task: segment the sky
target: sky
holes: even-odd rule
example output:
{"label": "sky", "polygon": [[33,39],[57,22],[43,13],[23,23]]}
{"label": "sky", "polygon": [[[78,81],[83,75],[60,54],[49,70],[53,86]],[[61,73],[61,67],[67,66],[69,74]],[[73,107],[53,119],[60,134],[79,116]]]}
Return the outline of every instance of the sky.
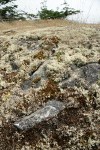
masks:
{"label": "sky", "polygon": [[[70,8],[72,8],[77,9],[83,11],[80,14],[74,15],[70,17],[67,17],[71,20],[76,20],[80,22],[93,23],[100,23],[100,0],[66,0],[66,1],[68,4]],[[33,13],[35,13],[39,10],[41,6],[41,2],[43,2],[43,0],[16,0],[16,4],[18,4],[18,8],[19,10],[23,10],[27,12],[35,14]],[[57,7],[61,8],[63,6],[60,4],[63,4],[64,0],[57,0],[59,1],[55,0],[56,1],[52,0],[47,0],[47,3],[48,9],[56,9]]]}

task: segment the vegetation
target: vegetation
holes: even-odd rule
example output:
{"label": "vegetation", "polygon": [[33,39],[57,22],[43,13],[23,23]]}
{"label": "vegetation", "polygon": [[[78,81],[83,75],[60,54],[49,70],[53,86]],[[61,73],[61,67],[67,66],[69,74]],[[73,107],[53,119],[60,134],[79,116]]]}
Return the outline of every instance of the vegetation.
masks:
{"label": "vegetation", "polygon": [[72,9],[71,7],[70,9],[65,1],[63,5],[64,6],[62,10],[60,12],[58,8],[56,11],[55,11],[51,9],[50,10],[48,9],[46,3],[47,5],[47,0],[44,0],[44,3],[43,1],[41,9],[36,15],[32,14],[28,14],[28,13],[23,11],[19,12],[16,9],[18,6],[14,4],[14,1],[17,1],[15,0],[0,0],[0,21],[4,20],[8,20],[23,19],[28,18],[30,19],[37,18],[37,17],[41,19],[58,19],[63,18],[63,19],[67,17],[69,15],[76,14],[80,12],[80,11]]}
{"label": "vegetation", "polygon": [[34,55],[34,58],[41,59],[39,60],[45,59],[46,56],[45,56],[43,51],[39,51],[38,53]]}
{"label": "vegetation", "polygon": [[[15,9],[17,8],[17,5],[14,5],[13,2],[15,0],[0,0],[0,20],[4,20],[16,18],[18,15]],[[9,5],[10,4],[12,5]]]}
{"label": "vegetation", "polygon": [[16,20],[17,18],[17,20],[21,19],[25,19],[24,15],[25,17],[26,15],[29,19],[30,15],[32,16],[32,14],[25,13],[24,11],[18,12],[16,9],[18,6],[14,4],[14,1],[17,1],[15,0],[0,0],[0,21],[5,21]]}
{"label": "vegetation", "polygon": [[51,9],[51,10],[48,9],[46,4],[47,0],[43,0],[45,1],[42,3],[41,11],[38,12],[38,15],[40,19],[56,19],[65,18],[70,15],[79,13],[80,11],[79,10],[75,10],[71,8],[70,9],[65,1],[63,5],[64,5],[64,6],[62,10],[61,11],[57,10],[55,11]]}

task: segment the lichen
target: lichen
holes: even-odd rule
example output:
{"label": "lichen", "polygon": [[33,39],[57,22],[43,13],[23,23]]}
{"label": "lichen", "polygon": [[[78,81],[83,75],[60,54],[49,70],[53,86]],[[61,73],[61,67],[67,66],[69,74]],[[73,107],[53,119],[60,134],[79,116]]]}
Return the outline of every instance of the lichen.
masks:
{"label": "lichen", "polygon": [[84,60],[82,60],[78,58],[74,60],[73,59],[73,64],[77,66],[77,67],[81,67],[85,65],[85,64]]}
{"label": "lichen", "polygon": [[[97,25],[86,25],[74,23],[66,21],[62,27],[63,20],[53,20],[39,21],[39,20],[34,23],[38,27],[42,27],[50,26],[47,28],[42,28],[38,30],[33,30],[33,22],[32,20],[32,29],[25,27],[25,33],[23,29],[19,30],[15,33],[10,31],[2,31],[0,35],[0,149],[3,150],[24,150],[24,149],[28,150],[39,149],[44,150],[51,149],[59,150],[63,149],[70,150],[99,150],[99,124],[100,92],[100,88],[98,72],[100,63],[100,44],[99,40],[100,36],[100,31]],[[13,126],[15,121],[36,111],[46,104],[49,100],[57,100],[64,103],[66,106],[66,108],[53,118],[42,122],[27,132],[20,132]],[[90,84],[86,84],[91,80]],[[60,22],[58,27],[57,22]],[[64,83],[66,83],[64,87]]]}

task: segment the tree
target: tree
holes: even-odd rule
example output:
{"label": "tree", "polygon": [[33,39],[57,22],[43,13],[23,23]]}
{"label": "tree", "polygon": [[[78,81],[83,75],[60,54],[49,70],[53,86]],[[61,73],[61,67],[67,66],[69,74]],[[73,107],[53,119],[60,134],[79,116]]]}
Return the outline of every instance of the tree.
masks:
{"label": "tree", "polygon": [[0,0],[0,21],[5,20],[6,20],[20,19],[21,18],[22,20],[23,17],[21,13],[19,15],[16,9],[17,7],[18,6],[13,4],[15,3],[12,3],[16,0]]}
{"label": "tree", "polygon": [[48,9],[46,4],[47,2],[47,0],[44,0],[42,3],[41,11],[38,12],[38,17],[39,15],[40,19],[54,19],[65,18],[70,15],[79,13],[80,11],[79,10],[75,10],[71,8],[69,8],[65,0],[63,6],[64,6],[62,10],[62,11],[57,10],[55,11],[51,9],[51,10]]}

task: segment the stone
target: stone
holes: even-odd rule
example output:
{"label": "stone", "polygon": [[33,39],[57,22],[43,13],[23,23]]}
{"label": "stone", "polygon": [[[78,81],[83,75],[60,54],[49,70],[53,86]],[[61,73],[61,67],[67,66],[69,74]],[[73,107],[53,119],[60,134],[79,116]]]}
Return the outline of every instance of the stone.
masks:
{"label": "stone", "polygon": [[92,63],[88,64],[86,66],[82,67],[81,68],[81,77],[84,78],[85,78],[85,79],[89,84],[90,85],[94,83],[99,80],[100,70],[100,64],[96,63]]}
{"label": "stone", "polygon": [[74,79],[72,76],[68,79],[63,82],[62,81],[61,87],[63,88],[70,87],[74,87],[74,86],[78,87],[78,88],[82,86],[83,87],[86,89],[88,89],[93,84],[100,80],[100,64],[96,63],[89,63],[91,64],[86,64],[86,65],[81,67],[81,68],[75,70],[75,68],[73,74],[71,75],[76,74],[76,76]]}
{"label": "stone", "polygon": [[36,125],[42,122],[43,121],[49,121],[47,120],[51,119],[56,116],[59,112],[65,108],[65,107],[64,103],[59,101],[53,100],[48,102],[47,103],[43,108],[42,108],[33,113],[28,116],[23,117],[23,118],[18,121],[17,120],[14,124],[14,126],[21,130],[22,130],[26,131],[32,128]]}
{"label": "stone", "polygon": [[24,81],[21,85],[21,89],[24,90],[28,90],[32,85],[32,80],[30,79],[28,79]]}

